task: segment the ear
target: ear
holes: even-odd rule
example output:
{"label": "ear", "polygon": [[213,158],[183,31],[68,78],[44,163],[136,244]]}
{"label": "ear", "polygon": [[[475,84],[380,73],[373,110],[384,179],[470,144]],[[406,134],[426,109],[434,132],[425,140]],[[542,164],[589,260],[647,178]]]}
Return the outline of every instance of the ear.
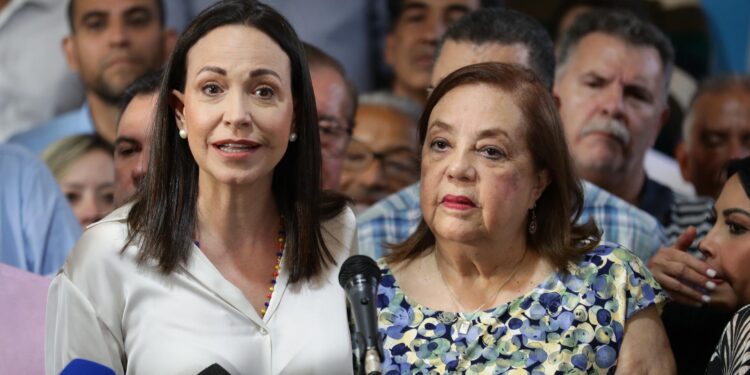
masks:
{"label": "ear", "polygon": [[74,72],[79,72],[79,67],[77,59],[77,48],[74,40],[73,40],[71,34],[63,38],[62,42],[62,46],[66,61],[70,69]]}
{"label": "ear", "polygon": [[184,94],[178,90],[174,89],[171,93],[169,100],[169,104],[173,109],[175,113],[176,121],[178,129],[185,130],[185,126],[184,111]]}
{"label": "ear", "polygon": [[384,48],[384,60],[389,66],[393,67],[395,63],[395,59],[394,52],[396,40],[395,36],[392,32],[387,34],[385,41]]}
{"label": "ear", "polygon": [[168,28],[163,31],[163,62],[165,63],[169,60],[169,56],[170,56],[175,46],[177,40],[178,34],[176,30],[172,28]]}
{"label": "ear", "polygon": [[676,147],[675,150],[675,158],[679,165],[682,177],[686,181],[692,183],[692,176],[690,168],[686,146],[683,139]]}
{"label": "ear", "polygon": [[541,195],[548,185],[549,185],[550,181],[549,173],[547,169],[542,169],[535,175],[537,180],[535,185],[532,190],[533,201],[528,209],[530,209],[534,206]]}

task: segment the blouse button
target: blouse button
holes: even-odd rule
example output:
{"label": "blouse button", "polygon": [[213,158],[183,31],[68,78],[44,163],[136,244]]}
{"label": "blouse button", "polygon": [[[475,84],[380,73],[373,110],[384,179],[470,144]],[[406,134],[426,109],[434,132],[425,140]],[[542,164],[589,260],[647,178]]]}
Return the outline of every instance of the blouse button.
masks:
{"label": "blouse button", "polygon": [[259,333],[260,331],[260,334],[264,336],[268,334],[268,331],[264,328],[260,328]]}

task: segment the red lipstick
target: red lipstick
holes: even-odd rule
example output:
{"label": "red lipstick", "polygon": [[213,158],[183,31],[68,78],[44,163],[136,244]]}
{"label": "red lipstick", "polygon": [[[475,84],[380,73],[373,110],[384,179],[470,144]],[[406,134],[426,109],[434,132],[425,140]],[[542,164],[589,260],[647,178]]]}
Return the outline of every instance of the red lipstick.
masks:
{"label": "red lipstick", "polygon": [[471,208],[475,208],[476,204],[469,198],[465,196],[457,195],[445,195],[442,200],[441,204],[448,208],[459,210],[467,210]]}

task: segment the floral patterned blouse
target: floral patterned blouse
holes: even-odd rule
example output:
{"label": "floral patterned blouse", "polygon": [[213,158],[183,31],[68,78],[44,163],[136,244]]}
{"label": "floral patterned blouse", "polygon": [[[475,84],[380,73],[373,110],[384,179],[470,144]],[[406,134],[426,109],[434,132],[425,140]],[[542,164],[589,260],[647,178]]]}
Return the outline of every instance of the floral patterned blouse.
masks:
{"label": "floral patterned blouse", "polygon": [[576,264],[571,264],[567,275],[555,272],[534,289],[509,302],[489,310],[470,313],[457,313],[437,311],[411,301],[400,288],[386,263],[381,259],[382,278],[378,290],[377,302],[380,333],[384,338],[383,374],[465,373],[470,374],[547,374],[614,373],[627,319],[637,312],[653,305],[663,306],[667,297],[644,264],[631,252],[613,243],[603,242]]}

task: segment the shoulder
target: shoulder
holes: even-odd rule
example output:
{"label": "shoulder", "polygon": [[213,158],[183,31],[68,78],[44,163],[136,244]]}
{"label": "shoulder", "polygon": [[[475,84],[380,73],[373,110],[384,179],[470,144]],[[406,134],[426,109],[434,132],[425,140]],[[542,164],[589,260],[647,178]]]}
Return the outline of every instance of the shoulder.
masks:
{"label": "shoulder", "polygon": [[351,254],[356,253],[356,221],[355,216],[352,210],[349,206],[345,206],[339,214],[330,219],[323,222],[321,226],[321,232],[323,233],[326,243],[326,245],[333,254],[336,259],[344,259]]}
{"label": "shoulder", "polygon": [[668,297],[641,259],[631,251],[615,243],[609,242],[602,242],[593,250],[585,255],[581,261],[569,268],[570,273],[580,279],[587,280],[591,287],[600,297],[604,295],[617,299],[626,307],[625,315],[628,319],[634,313],[655,304],[660,310],[666,302]]}
{"label": "shoulder", "polygon": [[47,122],[24,132],[15,135],[8,140],[8,142],[18,144],[23,146],[40,155],[48,145],[67,136],[79,134],[87,134],[93,132],[93,125],[87,113],[87,106],[61,115],[52,119]]}
{"label": "shoulder", "polygon": [[138,250],[133,246],[129,246],[125,252],[122,251],[127,241],[128,231],[126,221],[131,205],[129,204],[117,209],[98,222],[91,225],[87,228],[69,255],[62,270],[62,271],[73,283],[94,277],[101,276],[114,277],[124,268],[135,267],[135,256]]}

